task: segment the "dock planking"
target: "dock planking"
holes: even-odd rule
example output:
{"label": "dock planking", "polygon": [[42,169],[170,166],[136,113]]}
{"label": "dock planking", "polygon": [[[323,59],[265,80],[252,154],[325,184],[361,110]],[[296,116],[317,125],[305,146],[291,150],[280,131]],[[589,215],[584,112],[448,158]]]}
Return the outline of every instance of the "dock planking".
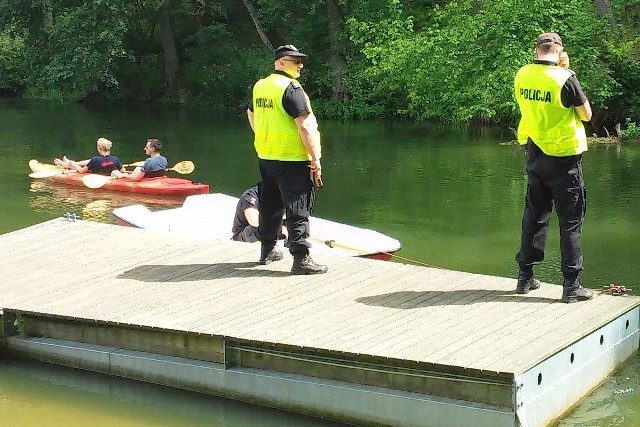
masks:
{"label": "dock planking", "polygon": [[[560,304],[561,287],[548,284],[526,295],[515,294],[515,279],[325,254],[312,254],[317,261],[330,266],[327,275],[290,276],[291,257],[286,253],[284,260],[264,266],[258,265],[259,245],[225,241],[208,241],[92,222],[57,219],[0,236],[0,265],[5,279],[0,283],[0,308],[46,319],[77,319],[102,325],[115,325],[210,336],[237,343],[249,362],[257,350],[274,359],[287,352],[302,352],[287,358],[309,357],[308,364],[334,357],[336,366],[354,366],[371,362],[380,369],[420,368],[423,376],[468,375],[476,380],[517,382],[517,378],[631,312],[632,328],[625,337],[637,335],[639,298],[595,294],[594,300],[575,304]],[[529,425],[543,425],[575,403],[579,396],[568,398],[564,407],[547,416],[530,416]],[[516,426],[518,407],[534,404],[516,400],[510,410]],[[357,381],[353,384],[375,386],[379,392],[381,379]],[[346,414],[342,418],[374,424],[378,422]],[[420,394],[420,386],[408,385],[396,388]],[[480,396],[475,401],[491,404],[490,399]],[[317,367],[307,375],[318,378]],[[460,398],[443,394],[442,399]]]}

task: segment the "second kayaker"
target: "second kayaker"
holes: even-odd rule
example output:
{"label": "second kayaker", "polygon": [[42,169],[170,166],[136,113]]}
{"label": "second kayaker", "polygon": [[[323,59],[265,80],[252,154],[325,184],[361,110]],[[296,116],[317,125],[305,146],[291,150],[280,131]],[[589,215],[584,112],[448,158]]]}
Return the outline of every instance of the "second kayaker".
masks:
{"label": "second kayaker", "polygon": [[144,148],[145,153],[150,157],[145,160],[143,165],[134,169],[134,171],[129,174],[125,174],[127,178],[134,181],[138,181],[143,178],[150,178],[162,176],[166,176],[168,164],[167,159],[161,155],[162,143],[159,139],[151,138],[148,139]]}

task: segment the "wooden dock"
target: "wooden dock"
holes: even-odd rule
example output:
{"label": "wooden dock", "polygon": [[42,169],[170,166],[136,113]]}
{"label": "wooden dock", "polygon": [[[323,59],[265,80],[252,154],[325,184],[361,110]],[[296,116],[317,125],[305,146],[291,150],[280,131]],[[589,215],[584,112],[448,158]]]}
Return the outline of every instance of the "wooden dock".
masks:
{"label": "wooden dock", "polygon": [[313,258],[329,266],[329,274],[314,276],[290,276],[291,256],[266,266],[258,266],[259,245],[225,241],[203,241],[98,223],[57,219],[0,236],[0,351],[182,388],[211,393],[363,425],[426,426],[543,426],[563,414],[639,348],[640,298],[598,295],[591,301],[572,304],[560,304],[561,287],[547,284],[527,295],[515,295],[515,279],[323,254]]}

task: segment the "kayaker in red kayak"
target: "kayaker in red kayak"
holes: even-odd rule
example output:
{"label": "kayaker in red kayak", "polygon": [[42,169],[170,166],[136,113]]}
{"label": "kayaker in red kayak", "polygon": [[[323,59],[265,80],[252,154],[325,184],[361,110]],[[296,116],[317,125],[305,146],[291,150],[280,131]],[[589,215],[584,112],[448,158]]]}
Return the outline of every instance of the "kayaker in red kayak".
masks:
{"label": "kayaker in red kayak", "polygon": [[90,173],[110,176],[121,177],[125,176],[126,171],[121,162],[117,157],[110,154],[112,143],[110,140],[101,137],[97,140],[96,145],[99,155],[95,156],[88,160],[84,160],[76,162],[65,157],[61,160],[57,158],[54,159],[54,163],[67,169],[76,170],[80,173]]}
{"label": "kayaker in red kayak", "polygon": [[162,141],[152,138],[147,140],[144,150],[149,157],[147,158],[142,166],[135,168],[133,172],[129,174],[124,174],[127,178],[134,181],[138,181],[143,178],[149,178],[162,176],[166,176],[167,166],[168,168],[168,162],[166,158],[160,154],[162,146]]}

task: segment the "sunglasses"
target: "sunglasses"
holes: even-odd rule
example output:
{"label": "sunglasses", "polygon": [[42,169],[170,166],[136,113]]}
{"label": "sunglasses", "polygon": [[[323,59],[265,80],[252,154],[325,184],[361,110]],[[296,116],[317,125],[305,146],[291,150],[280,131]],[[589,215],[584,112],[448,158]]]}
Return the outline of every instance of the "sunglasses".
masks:
{"label": "sunglasses", "polygon": [[291,59],[283,59],[283,61],[286,61],[296,63],[294,64],[299,65],[303,63],[301,60]]}

